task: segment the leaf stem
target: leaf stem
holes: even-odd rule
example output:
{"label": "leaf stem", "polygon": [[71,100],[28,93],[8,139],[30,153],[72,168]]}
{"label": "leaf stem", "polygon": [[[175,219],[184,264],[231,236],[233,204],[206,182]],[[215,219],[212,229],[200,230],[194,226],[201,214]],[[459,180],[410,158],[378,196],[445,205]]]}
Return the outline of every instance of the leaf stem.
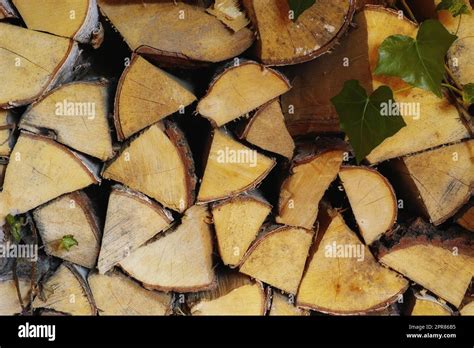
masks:
{"label": "leaf stem", "polygon": [[459,17],[459,19],[457,27],[455,34],[457,36],[458,33],[460,28],[462,17],[462,12]]}
{"label": "leaf stem", "polygon": [[457,81],[454,75],[448,66],[445,63],[445,69],[449,78],[451,79],[454,84],[458,89],[462,89],[462,86]]}
{"label": "leaf stem", "polygon": [[417,24],[418,24],[418,22],[415,17],[411,9],[406,2],[406,0],[401,0],[401,2],[403,6],[407,12],[411,20]]}
{"label": "leaf stem", "polygon": [[460,89],[456,87],[446,83],[444,83],[440,84],[444,87],[449,89],[453,91],[462,96],[463,95],[463,91]]}

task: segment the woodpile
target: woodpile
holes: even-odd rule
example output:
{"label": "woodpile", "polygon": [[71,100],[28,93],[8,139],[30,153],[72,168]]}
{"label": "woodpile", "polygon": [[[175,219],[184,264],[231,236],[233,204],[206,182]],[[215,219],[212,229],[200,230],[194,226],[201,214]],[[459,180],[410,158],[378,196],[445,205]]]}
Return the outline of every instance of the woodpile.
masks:
{"label": "woodpile", "polygon": [[[386,40],[400,34],[407,40],[417,40],[423,27],[393,9],[397,1],[308,1],[308,8],[294,8],[288,0],[143,1],[127,0],[0,0],[0,251],[0,315],[252,315],[257,316],[370,315],[473,315],[474,259],[474,145],[471,116],[474,99],[473,41],[474,14],[455,16],[448,11],[433,11],[439,0],[425,1],[433,6],[411,5],[418,18],[435,17],[458,38],[446,51],[441,96],[398,76],[377,73]],[[419,106],[417,113],[396,115],[404,125],[375,145],[361,159],[351,128],[364,140],[363,125],[373,133],[386,131],[380,112],[375,125],[369,116],[384,87],[393,92],[390,102]],[[344,118],[336,102],[350,80],[356,80],[367,93],[361,125]],[[360,98],[344,105],[356,118]]]}

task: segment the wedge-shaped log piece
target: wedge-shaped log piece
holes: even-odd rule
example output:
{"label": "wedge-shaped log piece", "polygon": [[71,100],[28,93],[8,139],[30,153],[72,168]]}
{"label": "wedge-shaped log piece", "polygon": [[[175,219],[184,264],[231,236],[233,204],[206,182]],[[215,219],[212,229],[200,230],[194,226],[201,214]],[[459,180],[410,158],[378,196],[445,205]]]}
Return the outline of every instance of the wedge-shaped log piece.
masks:
{"label": "wedge-shaped log piece", "polygon": [[246,61],[239,64],[227,68],[212,81],[207,93],[199,102],[196,109],[199,114],[209,119],[214,126],[219,127],[253,110],[284,93],[288,91],[291,87],[288,80],[280,73],[275,70],[270,69],[253,61]]}
{"label": "wedge-shaped log piece", "polygon": [[175,77],[156,67],[138,55],[134,55],[129,67],[127,67],[121,77],[116,95],[115,110],[114,114],[118,137],[122,140],[129,137],[133,134],[175,112],[183,109],[190,104],[196,99],[185,83],[179,80]]}
{"label": "wedge-shaped log piece", "polygon": [[217,285],[216,289],[189,295],[187,301],[192,316],[212,315],[250,315],[257,316],[264,315],[266,311],[266,296],[262,282],[257,281],[253,281],[248,277],[238,273],[225,272],[217,277]]}
{"label": "wedge-shaped log piece", "polygon": [[100,31],[98,10],[96,0],[38,0],[33,2],[26,0],[13,0],[13,3],[19,12],[22,18],[29,29],[45,32],[64,37],[71,38],[82,43],[89,43],[93,37],[97,36]]}
{"label": "wedge-shaped log piece", "polygon": [[[463,0],[463,1],[471,13],[462,15],[462,19],[459,17],[454,18],[448,10],[438,11],[438,17],[441,23],[451,32],[456,34],[458,38],[449,49],[448,54],[448,64],[455,78],[461,85],[465,85],[474,81],[474,69],[472,66],[472,62],[474,59],[474,19],[472,3],[468,0]],[[437,6],[442,0],[434,0]]]}
{"label": "wedge-shaped log piece", "polygon": [[71,40],[44,33],[42,33],[12,25],[0,23],[0,73],[2,80],[0,87],[0,107],[8,108],[27,104],[33,101],[46,91],[54,86],[56,82],[66,77],[71,71],[79,52],[78,45]]}
{"label": "wedge-shaped log piece", "polygon": [[91,295],[86,283],[74,265],[62,263],[53,275],[44,282],[38,295],[34,300],[32,304],[33,309],[42,308],[53,310],[57,312],[74,315],[96,315],[96,310]]}
{"label": "wedge-shaped log piece", "polygon": [[287,296],[276,291],[273,291],[272,295],[271,306],[269,313],[270,316],[306,316],[311,313],[307,310],[302,309],[295,306],[295,299],[293,295]]}
{"label": "wedge-shaped log piece", "polygon": [[293,226],[300,226],[308,229],[312,228],[316,220],[318,213],[318,205],[325,192],[331,183],[336,177],[342,163],[345,146],[341,141],[323,138],[316,143],[298,149],[298,153],[295,157],[292,164],[290,175],[283,183],[281,187],[279,203],[279,214],[276,218],[277,223],[280,223]]}
{"label": "wedge-shaped log piece", "polygon": [[474,203],[472,200],[468,205],[461,210],[455,222],[464,228],[472,232],[474,232]]}
{"label": "wedge-shaped log piece", "polygon": [[388,180],[375,170],[367,167],[357,167],[347,166],[340,169],[339,176],[342,182],[361,233],[367,245],[371,244],[374,240],[378,239],[381,235],[391,229],[396,220],[397,214],[397,201],[392,187]]}
{"label": "wedge-shaped log piece", "polygon": [[[36,224],[45,248],[46,253],[91,269],[95,267],[99,252],[101,232],[99,226],[99,224],[90,200],[84,192],[79,191],[62,196],[36,209],[33,213]],[[77,245],[71,246],[69,250],[62,245],[62,238],[71,235],[77,241]]]}
{"label": "wedge-shaped log piece", "polygon": [[7,110],[0,110],[0,157],[6,157],[10,155],[11,149],[11,140],[12,130],[14,126],[13,120],[10,114]]}
{"label": "wedge-shaped log piece", "polygon": [[258,153],[257,151],[247,147],[231,138],[227,133],[221,130],[215,130],[204,174],[198,196],[198,202],[203,203],[226,198],[237,195],[242,192],[255,188],[268,174],[275,164],[275,160]]}
{"label": "wedge-shaped log piece", "polygon": [[474,301],[473,301],[462,307],[461,311],[460,309],[460,314],[463,316],[474,316]]}
{"label": "wedge-shaped log piece", "polygon": [[238,138],[243,139],[265,150],[279,154],[289,159],[293,157],[295,146],[294,142],[287,130],[279,101],[277,99],[258,109],[252,118],[248,121]]}
{"label": "wedge-shaped log piece", "polygon": [[111,191],[108,204],[103,237],[99,256],[98,265],[99,272],[102,274],[106,272],[123,259],[157,234],[169,227],[173,219],[170,213],[144,195],[121,186],[115,185]]}
{"label": "wedge-shaped log piece", "polygon": [[215,284],[212,256],[212,237],[209,224],[210,218],[206,206],[193,206],[186,211],[181,224],[171,231],[146,245],[139,248],[129,256],[119,263],[123,270],[134,278],[143,283],[144,287],[166,291],[193,292],[212,288]]}
{"label": "wedge-shaped log piece", "polygon": [[245,194],[216,203],[212,207],[212,214],[217,238],[219,253],[224,264],[233,267],[237,266],[240,262],[251,244],[255,240],[262,225],[272,208],[270,204],[262,197],[256,193]]}
{"label": "wedge-shaped log piece", "polygon": [[468,201],[471,195],[474,182],[474,139],[466,142],[459,143],[403,158],[395,162],[394,166],[409,198],[417,205],[421,207],[421,212],[437,226],[453,215]]}
{"label": "wedge-shaped log piece", "polygon": [[415,37],[417,33],[417,27],[411,22],[405,19],[400,19],[397,12],[379,7],[370,6],[355,16],[356,28],[345,38],[332,54],[323,56],[316,60],[303,65],[296,66],[285,72],[292,82],[293,88],[282,97],[282,107],[291,135],[297,135],[340,131],[337,113],[330,99],[339,94],[346,80],[357,79],[369,94],[382,85],[388,85],[394,92],[394,100],[402,104],[401,113],[407,126],[392,136],[386,139],[367,156],[369,163],[375,163],[457,141],[469,137],[469,131],[463,123],[456,107],[445,98],[439,98],[431,92],[411,87],[399,78],[373,74],[379,58],[378,49],[384,40],[391,35],[403,35]]}
{"label": "wedge-shaped log piece", "polygon": [[315,245],[306,271],[301,282],[297,297],[297,306],[333,314],[359,314],[382,309],[397,300],[399,294],[403,293],[408,286],[408,282],[400,276],[377,263],[367,247],[359,241],[358,237],[348,228],[340,214],[335,211],[329,210],[321,213],[321,229],[318,236],[319,241]]}
{"label": "wedge-shaped log piece", "polygon": [[314,58],[330,50],[337,42],[339,37],[345,33],[350,23],[355,7],[355,2],[351,0],[338,0],[329,2],[317,1],[307,9],[294,21],[295,14],[290,12],[290,8],[286,2],[275,0],[266,0],[260,1],[244,0],[244,5],[249,13],[253,23],[258,31],[259,39],[257,43],[258,57],[267,65],[282,65],[300,63]]}
{"label": "wedge-shaped log piece", "polygon": [[[0,315],[4,316],[8,316],[22,313],[22,309],[20,301],[18,295],[14,280],[2,280],[0,283]],[[20,279],[19,282],[19,287],[23,303],[25,306],[28,305],[30,296],[29,291],[31,283],[28,281]]]}
{"label": "wedge-shaped log piece", "polygon": [[112,272],[105,275],[95,273],[88,276],[88,282],[100,316],[115,315],[168,315],[171,310],[171,295],[143,289],[140,285],[127,277],[117,272]]}
{"label": "wedge-shaped log piece", "polygon": [[155,199],[166,207],[181,212],[187,209],[194,201],[194,189],[196,181],[194,173],[194,165],[191,153],[183,134],[174,123],[166,121],[151,126],[132,140],[130,144],[124,148],[120,155],[111,162],[105,169],[103,173],[104,178],[114,180],[124,184]]}
{"label": "wedge-shaped log piece", "polygon": [[448,316],[453,315],[453,311],[444,303],[440,301],[434,297],[427,294],[426,295],[426,291],[423,291],[415,293],[415,302],[411,310],[410,315],[415,316]]}
{"label": "wedge-shaped log piece", "polygon": [[[133,1],[124,3],[111,0],[98,0],[100,9],[120,33],[133,51],[150,56],[161,63],[172,65],[189,65],[223,61],[238,55],[250,47],[254,39],[253,33],[249,29],[244,28],[235,33],[230,30],[215,17],[205,12],[204,8],[194,6],[179,2],[175,3],[170,1],[148,2],[144,6],[142,2]],[[161,18],[158,22],[149,18]],[[172,32],[168,28],[173,28]]]}
{"label": "wedge-shaped log piece", "polygon": [[468,231],[463,234],[455,231],[451,233],[440,231],[419,219],[407,228],[400,228],[394,236],[378,248],[379,260],[384,264],[404,275],[453,305],[459,307],[472,279],[474,272],[474,238]]}
{"label": "wedge-shaped log piece", "polygon": [[7,165],[4,163],[0,162],[0,187],[2,187],[4,179],[4,177]]}
{"label": "wedge-shaped log piece", "polygon": [[79,151],[105,161],[113,156],[112,141],[107,118],[109,113],[108,102],[108,93],[106,84],[99,82],[76,82],[62,85],[47,94],[40,100],[31,105],[22,116],[19,127],[35,133],[41,133],[45,131],[52,132],[57,141]]}
{"label": "wedge-shaped log piece", "polygon": [[12,155],[6,171],[2,192],[0,194],[0,221],[8,214],[16,214],[26,212],[63,194],[75,191],[99,182],[98,168],[86,159],[50,139],[26,133],[22,133],[12,151]]}
{"label": "wedge-shaped log piece", "polygon": [[239,271],[271,285],[288,293],[296,294],[304,269],[305,263],[314,233],[306,229],[287,226],[282,226],[266,229],[252,246],[245,257]]}

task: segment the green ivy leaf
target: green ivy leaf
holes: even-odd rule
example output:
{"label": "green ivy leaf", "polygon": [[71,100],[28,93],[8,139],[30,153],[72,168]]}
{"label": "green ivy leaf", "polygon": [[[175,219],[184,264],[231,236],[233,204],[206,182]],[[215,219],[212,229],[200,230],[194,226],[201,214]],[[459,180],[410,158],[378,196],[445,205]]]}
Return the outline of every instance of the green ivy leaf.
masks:
{"label": "green ivy leaf", "polygon": [[448,10],[451,14],[454,17],[461,16],[459,15],[466,14],[470,14],[469,8],[465,2],[464,0],[443,0],[437,5],[436,9],[437,11],[444,10]]}
{"label": "green ivy leaf", "polygon": [[385,39],[379,49],[379,58],[375,73],[377,75],[386,75],[399,77],[408,84],[427,90],[431,91],[439,97],[442,97],[441,83],[445,74],[444,59],[449,48],[457,38],[457,36],[450,34],[438,20],[427,20],[421,24],[416,39],[402,35],[394,35]]}
{"label": "green ivy leaf", "polygon": [[22,217],[16,217],[9,214],[6,218],[6,221],[10,228],[10,232],[15,242],[18,243],[21,241],[21,229],[24,224],[24,218]]}
{"label": "green ivy leaf", "polygon": [[463,88],[463,101],[467,104],[474,104],[474,83],[468,83],[470,84],[466,84]]}
{"label": "green ivy leaf", "polygon": [[296,21],[299,16],[306,10],[312,6],[315,2],[317,0],[288,0],[288,4],[291,11],[293,11],[293,15],[294,15],[293,21]]}
{"label": "green ivy leaf", "polygon": [[64,236],[63,236],[60,242],[59,247],[68,251],[74,246],[76,246],[78,245],[78,241],[75,239],[73,235],[66,235]]}
{"label": "green ivy leaf", "polygon": [[370,152],[387,138],[393,135],[406,125],[401,116],[383,116],[381,112],[383,105],[389,105],[394,103],[392,90],[386,86],[381,86],[368,97],[366,92],[357,80],[350,80],[345,82],[344,86],[340,93],[331,100],[337,111],[342,129],[346,134],[355,152],[357,163],[360,163]]}

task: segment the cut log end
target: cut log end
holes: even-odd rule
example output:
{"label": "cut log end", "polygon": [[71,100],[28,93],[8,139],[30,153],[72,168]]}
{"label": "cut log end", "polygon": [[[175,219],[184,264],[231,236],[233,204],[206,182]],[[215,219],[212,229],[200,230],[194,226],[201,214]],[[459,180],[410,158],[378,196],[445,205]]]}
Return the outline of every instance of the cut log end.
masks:
{"label": "cut log end", "polygon": [[384,233],[390,230],[395,222],[397,215],[397,201],[391,184],[379,173],[372,169],[364,167],[342,167],[339,174],[361,233],[366,243],[370,244]]}
{"label": "cut log end", "polygon": [[165,291],[194,292],[215,287],[215,279],[213,267],[212,254],[213,249],[211,232],[209,224],[210,220],[206,206],[193,206],[187,210],[181,224],[174,229],[159,237],[155,240],[137,249],[119,263],[122,269],[131,276],[144,284],[147,288]]}
{"label": "cut log end", "polygon": [[248,113],[271,100],[288,91],[291,87],[286,78],[278,72],[252,61],[246,61],[227,68],[213,80],[205,97],[200,100],[197,106],[196,110],[199,114],[208,119],[214,126],[219,127],[235,119]]}
{"label": "cut log end", "polygon": [[346,225],[339,213],[330,210],[322,213],[325,228],[319,231],[319,240],[316,244],[298,291],[297,300],[298,306],[332,314],[347,315],[362,314],[383,309],[397,300],[399,295],[404,293],[408,286],[408,282],[397,274],[382,266],[375,260],[367,246],[361,243],[356,235]]}

